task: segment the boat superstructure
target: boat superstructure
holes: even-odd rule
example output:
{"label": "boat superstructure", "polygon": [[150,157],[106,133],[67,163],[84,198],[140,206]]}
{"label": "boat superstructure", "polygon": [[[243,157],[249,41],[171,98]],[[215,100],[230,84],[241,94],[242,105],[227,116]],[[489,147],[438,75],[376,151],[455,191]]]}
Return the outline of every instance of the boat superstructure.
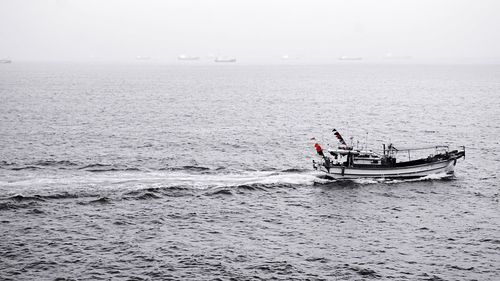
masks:
{"label": "boat superstructure", "polygon": [[391,144],[387,146],[384,143],[382,152],[377,152],[365,149],[355,149],[352,145],[347,145],[340,134],[334,128],[334,133],[341,144],[336,148],[329,148],[324,150],[316,146],[319,159],[313,161],[313,167],[317,170],[325,172],[330,177],[337,179],[376,178],[417,178],[435,174],[440,174],[444,173],[450,176],[454,175],[454,168],[459,158],[465,157],[465,147],[463,146],[456,150],[450,150],[449,146],[445,145],[438,145],[422,147],[406,148],[397,148]]}

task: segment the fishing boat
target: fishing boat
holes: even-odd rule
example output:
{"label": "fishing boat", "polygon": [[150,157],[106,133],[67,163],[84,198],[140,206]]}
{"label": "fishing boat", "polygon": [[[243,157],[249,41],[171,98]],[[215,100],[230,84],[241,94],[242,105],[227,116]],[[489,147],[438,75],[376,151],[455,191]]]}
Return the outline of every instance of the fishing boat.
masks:
{"label": "fishing boat", "polygon": [[[324,151],[317,142],[315,145],[318,156],[318,160],[313,160],[313,168],[324,173],[328,178],[339,179],[375,178],[398,179],[418,178],[438,174],[450,177],[454,175],[454,168],[459,158],[465,158],[465,147],[461,146],[459,149],[451,150],[448,145],[438,145],[408,148],[397,147],[392,144],[386,145],[384,144],[381,152],[377,152],[366,148],[354,148],[352,142],[348,145],[338,131],[334,129],[333,131],[340,144],[335,148],[328,148]],[[412,155],[419,155],[419,157],[412,159]]]}

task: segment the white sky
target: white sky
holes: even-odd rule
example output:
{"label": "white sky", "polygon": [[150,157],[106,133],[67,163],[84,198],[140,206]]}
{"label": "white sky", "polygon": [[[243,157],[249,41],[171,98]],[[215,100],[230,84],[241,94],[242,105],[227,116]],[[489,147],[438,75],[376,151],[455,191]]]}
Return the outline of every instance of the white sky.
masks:
{"label": "white sky", "polygon": [[290,1],[256,0],[241,1],[235,0],[187,0],[169,1],[139,0],[135,1],[117,0],[0,0],[0,56],[20,60],[98,60],[121,61],[134,60],[136,56],[148,56],[155,60],[174,61],[179,54],[195,55],[205,57],[211,54],[230,56],[249,61],[271,61],[285,54],[307,60],[322,60],[335,59],[342,55],[369,58],[381,58],[388,53],[398,56],[410,56],[414,58],[500,58],[500,1],[473,0],[459,1],[400,0]]}

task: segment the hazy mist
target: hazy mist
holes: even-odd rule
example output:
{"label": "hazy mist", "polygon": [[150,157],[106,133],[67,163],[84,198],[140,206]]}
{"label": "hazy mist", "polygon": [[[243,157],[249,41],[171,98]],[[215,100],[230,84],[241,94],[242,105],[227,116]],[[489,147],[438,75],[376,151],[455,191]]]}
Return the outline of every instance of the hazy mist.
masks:
{"label": "hazy mist", "polygon": [[500,1],[390,1],[386,0],[368,1],[223,1],[156,1],[44,0],[0,0],[0,58],[9,57],[14,60],[69,61],[135,61],[138,56],[155,61],[175,62],[179,54],[200,56],[203,60],[218,55],[237,57],[239,62],[270,62],[282,60],[284,55],[289,59],[312,62],[335,61],[341,56],[363,57],[363,61],[400,58],[416,60],[448,59],[452,60],[475,59],[498,61],[500,57]]}

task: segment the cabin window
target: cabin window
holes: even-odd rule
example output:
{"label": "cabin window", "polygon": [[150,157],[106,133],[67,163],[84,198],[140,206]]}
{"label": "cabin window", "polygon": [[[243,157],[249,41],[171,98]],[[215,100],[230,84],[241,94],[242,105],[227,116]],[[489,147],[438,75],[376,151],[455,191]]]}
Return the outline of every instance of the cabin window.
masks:
{"label": "cabin window", "polygon": [[378,164],[378,160],[372,160],[373,165],[374,164]]}

